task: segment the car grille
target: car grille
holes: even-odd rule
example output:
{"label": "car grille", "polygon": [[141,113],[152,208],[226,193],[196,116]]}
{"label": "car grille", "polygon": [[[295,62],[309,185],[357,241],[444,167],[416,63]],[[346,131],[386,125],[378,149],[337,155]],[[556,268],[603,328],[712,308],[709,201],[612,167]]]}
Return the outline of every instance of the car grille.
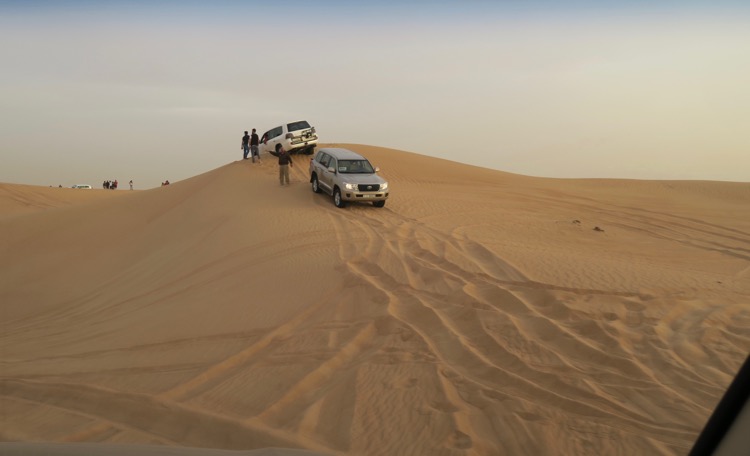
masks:
{"label": "car grille", "polygon": [[379,184],[358,184],[358,189],[359,191],[368,192],[372,192],[377,191],[381,188]]}

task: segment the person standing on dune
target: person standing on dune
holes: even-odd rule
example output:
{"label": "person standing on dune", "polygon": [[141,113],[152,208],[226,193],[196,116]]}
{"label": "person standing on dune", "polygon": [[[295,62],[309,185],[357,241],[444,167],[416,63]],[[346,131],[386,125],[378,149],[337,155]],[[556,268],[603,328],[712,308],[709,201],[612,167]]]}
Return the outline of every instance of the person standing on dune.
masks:
{"label": "person standing on dune", "polygon": [[259,143],[259,139],[255,128],[252,129],[252,134],[250,138],[250,147],[252,160],[254,164],[257,156],[258,163],[260,163],[259,148],[258,149]]}
{"label": "person standing on dune", "polygon": [[242,138],[241,149],[243,149],[243,159],[247,159],[248,158],[248,154],[250,150],[250,144],[249,146],[250,137],[248,133],[248,131],[244,131],[244,135]]}
{"label": "person standing on dune", "polygon": [[273,155],[278,157],[279,171],[279,178],[281,186],[288,185],[290,184],[289,175],[289,168],[294,166],[293,165],[291,157],[287,151],[283,148],[281,144],[276,144],[276,152],[271,152]]}

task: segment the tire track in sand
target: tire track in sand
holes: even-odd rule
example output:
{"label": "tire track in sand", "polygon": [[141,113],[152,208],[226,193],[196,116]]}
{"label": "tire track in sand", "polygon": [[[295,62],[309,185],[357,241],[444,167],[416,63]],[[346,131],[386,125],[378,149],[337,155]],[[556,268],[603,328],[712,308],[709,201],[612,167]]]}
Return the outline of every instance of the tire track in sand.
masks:
{"label": "tire track in sand", "polygon": [[[258,420],[241,423],[226,417],[148,395],[121,392],[104,388],[78,384],[54,383],[43,383],[20,380],[0,380],[0,395],[15,398],[62,409],[101,422],[88,428],[98,434],[111,430],[103,425],[109,423],[120,428],[130,429],[152,436],[159,441],[189,446],[239,450],[240,449],[275,447],[302,448],[297,442],[304,441],[304,448],[324,452],[329,450],[311,440],[270,428]],[[76,436],[92,438],[96,435],[80,431]]]}
{"label": "tire track in sand", "polygon": [[[153,396],[154,400],[164,403],[175,404],[186,397],[192,392],[211,382],[217,382],[232,375],[238,369],[242,367],[269,346],[275,340],[289,335],[308,318],[315,313],[329,301],[332,291],[317,302],[298,314],[293,318],[270,332],[248,347],[225,359],[210,366],[200,374],[160,394]],[[117,422],[108,419],[109,423],[98,423],[85,430],[80,431],[66,437],[70,441],[84,441],[108,433],[115,427],[137,428],[139,423],[132,423],[127,420]],[[97,399],[102,403],[106,403],[106,394],[100,394]],[[109,390],[101,391],[112,391],[114,398],[118,394],[127,394]],[[199,412],[195,410],[191,416],[196,416]],[[147,429],[142,432],[149,433]],[[75,411],[74,407],[70,409]]]}
{"label": "tire track in sand", "polygon": [[[476,282],[477,273],[465,271],[452,262],[435,255],[433,246],[454,240],[434,238],[429,249],[416,249],[414,243],[425,243],[425,232],[430,229],[421,230],[410,238],[403,238],[410,230],[402,224],[395,230],[384,222],[370,221],[359,228],[378,234],[388,233],[389,242],[383,241],[383,246],[395,241],[394,253],[403,262],[412,263],[412,268],[406,268],[409,279],[406,284],[395,279],[376,265],[361,260],[348,262],[350,269],[388,295],[391,313],[416,331],[430,346],[435,354],[449,366],[454,366],[468,379],[487,388],[507,388],[507,384],[521,384],[524,388],[514,389],[515,394],[522,395],[532,402],[553,404],[623,426],[623,420],[633,432],[643,432],[643,423],[648,423],[648,432],[655,437],[681,440],[689,437],[690,429],[681,427],[665,428],[641,412],[627,408],[602,396],[567,385],[561,388],[555,376],[531,371],[519,376],[500,367],[512,356],[508,353],[493,362],[486,354],[503,348],[494,340],[490,343],[485,333],[475,331],[482,326],[476,323],[465,325],[459,319],[446,315],[444,310],[435,306],[436,297],[419,289],[419,281],[413,278],[431,267],[444,276],[454,275],[469,285],[482,285],[487,275],[482,273],[480,283]],[[526,318],[533,314],[542,321],[550,321],[517,298],[513,298],[522,308],[512,309],[510,316]],[[641,377],[647,379],[641,382],[643,387],[649,383],[649,374],[640,366],[631,364],[631,373],[624,378],[632,381]],[[575,349],[588,348],[601,357],[612,356],[602,349],[590,346],[578,337],[572,337]],[[528,382],[527,377],[546,378],[543,384],[553,385],[564,391],[560,395],[553,393],[545,386]],[[508,265],[497,258],[503,266],[494,272],[501,271],[501,276],[519,286],[518,277],[508,276]],[[556,321],[551,321],[547,328],[561,329]],[[492,346],[492,350],[479,350],[475,347]],[[489,283],[493,287],[504,289],[503,284]],[[524,362],[514,364],[529,368]],[[377,256],[382,257],[384,252],[380,249]],[[619,362],[627,361],[627,357],[621,357]],[[463,258],[470,263],[473,258]],[[476,339],[478,334],[484,334],[480,339]],[[402,235],[393,235],[400,230]]]}

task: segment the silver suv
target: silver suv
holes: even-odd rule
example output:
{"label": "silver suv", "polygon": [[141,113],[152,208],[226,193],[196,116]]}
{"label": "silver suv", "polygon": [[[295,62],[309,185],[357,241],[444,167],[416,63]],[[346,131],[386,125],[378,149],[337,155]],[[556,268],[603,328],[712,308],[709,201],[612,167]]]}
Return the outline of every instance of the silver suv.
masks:
{"label": "silver suv", "polygon": [[333,200],[336,207],[343,208],[347,202],[371,202],[376,207],[383,207],[389,195],[388,182],[376,174],[380,168],[373,167],[366,158],[350,150],[341,148],[322,148],[310,162],[309,170],[312,189],[315,193],[325,192],[333,196]]}
{"label": "silver suv", "polygon": [[313,153],[318,141],[318,137],[315,128],[310,126],[307,121],[302,120],[281,125],[265,132],[260,139],[259,150],[260,154],[276,152],[276,144],[280,144],[290,153],[305,154],[309,155]]}

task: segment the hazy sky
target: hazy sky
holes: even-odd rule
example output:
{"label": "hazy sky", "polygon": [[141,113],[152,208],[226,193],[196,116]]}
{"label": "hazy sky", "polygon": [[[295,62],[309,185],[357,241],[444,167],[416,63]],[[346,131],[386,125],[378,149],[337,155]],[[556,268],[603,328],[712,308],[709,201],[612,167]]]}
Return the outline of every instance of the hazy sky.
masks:
{"label": "hazy sky", "polygon": [[521,174],[556,177],[606,177],[750,181],[750,2],[708,1],[402,1],[398,2],[312,1],[24,1],[0,1],[0,182],[71,186],[79,182],[99,186],[105,179],[134,180],[138,189],[194,176],[241,158],[240,141],[243,131],[256,127],[260,133],[288,121],[307,120],[316,127],[323,142],[354,142],[395,148]]}

